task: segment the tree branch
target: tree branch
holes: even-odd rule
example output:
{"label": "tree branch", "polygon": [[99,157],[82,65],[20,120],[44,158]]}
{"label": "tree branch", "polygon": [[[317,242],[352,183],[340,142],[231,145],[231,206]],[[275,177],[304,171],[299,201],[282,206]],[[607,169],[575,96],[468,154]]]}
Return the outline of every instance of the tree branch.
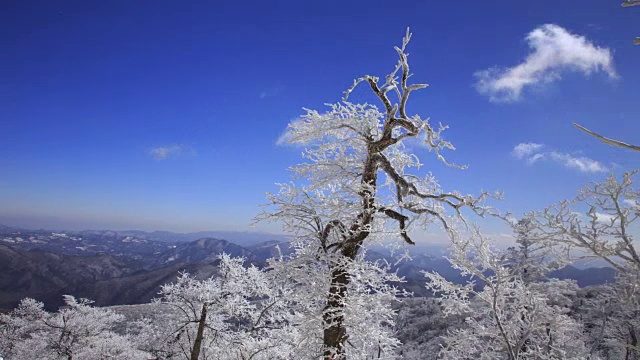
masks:
{"label": "tree branch", "polygon": [[411,245],[415,245],[415,243],[409,236],[406,231],[406,223],[409,219],[408,217],[397,212],[391,209],[383,207],[379,207],[377,211],[382,212],[390,218],[398,221],[400,230],[400,235],[407,243]]}
{"label": "tree branch", "polygon": [[588,129],[587,129],[576,123],[573,123],[574,126],[590,135],[599,139],[604,143],[608,145],[614,146],[631,150],[636,151],[640,151],[640,146],[631,145],[617,140],[605,137]]}

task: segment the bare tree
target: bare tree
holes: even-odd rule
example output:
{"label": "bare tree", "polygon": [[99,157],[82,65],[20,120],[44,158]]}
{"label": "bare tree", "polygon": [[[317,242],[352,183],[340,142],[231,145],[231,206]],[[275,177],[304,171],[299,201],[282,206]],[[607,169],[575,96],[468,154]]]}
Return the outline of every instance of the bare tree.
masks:
{"label": "bare tree", "polygon": [[[344,359],[348,333],[344,320],[344,313],[350,279],[349,265],[357,260],[366,239],[397,236],[407,244],[414,244],[409,232],[414,228],[424,228],[435,221],[446,230],[451,230],[453,219],[461,217],[461,210],[465,207],[482,216],[492,211],[483,204],[489,194],[484,192],[477,196],[463,195],[458,192],[443,192],[432,174],[419,176],[408,171],[422,166],[416,154],[409,152],[405,146],[410,139],[424,140],[425,147],[435,152],[438,159],[448,165],[440,152],[444,149],[454,149],[453,145],[440,137],[445,127],[434,129],[428,119],[407,114],[407,102],[412,91],[426,88],[427,84],[409,84],[410,71],[405,50],[411,36],[408,30],[401,46],[395,48],[400,59],[394,70],[381,81],[378,77],[368,75],[355,80],[341,103],[330,105],[330,110],[322,114],[313,110],[290,124],[282,140],[289,143],[306,145],[303,155],[308,162],[292,167],[297,183],[280,184],[280,193],[267,195],[276,211],[260,215],[258,219],[269,219],[282,222],[286,230],[296,234],[298,241],[313,249],[326,265],[330,279],[323,316],[324,359]],[[358,85],[365,83],[382,105],[383,111],[370,104],[355,104],[348,102],[348,98]]]}
{"label": "bare tree", "polygon": [[640,256],[633,240],[633,234],[637,229],[636,221],[640,215],[640,193],[632,187],[633,183],[633,176],[638,172],[630,172],[623,175],[619,182],[614,175],[609,176],[606,181],[585,186],[573,202],[563,201],[546,209],[535,217],[537,225],[543,236],[565,246],[568,255],[573,250],[579,250],[575,255],[582,258],[599,258],[604,260],[612,267],[616,269],[621,273],[637,276],[640,272]]}

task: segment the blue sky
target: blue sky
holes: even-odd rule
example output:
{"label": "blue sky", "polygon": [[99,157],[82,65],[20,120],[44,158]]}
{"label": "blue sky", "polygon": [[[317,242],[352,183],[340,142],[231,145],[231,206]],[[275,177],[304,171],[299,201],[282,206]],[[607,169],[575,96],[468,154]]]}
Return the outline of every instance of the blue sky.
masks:
{"label": "blue sky", "polygon": [[507,200],[496,205],[517,214],[575,196],[578,187],[606,176],[640,167],[638,154],[603,145],[571,126],[574,121],[608,136],[639,144],[640,47],[631,44],[640,31],[640,7],[622,8],[616,0],[554,1],[348,1],[191,2],[181,1],[5,1],[0,10],[2,56],[0,64],[0,224],[35,227],[167,230],[247,230],[267,192],[277,190],[274,183],[288,180],[287,167],[300,161],[300,149],[275,144],[289,122],[303,113],[302,108],[322,109],[324,103],[336,102],[355,78],[367,74],[384,76],[396,62],[394,49],[409,26],[414,35],[408,49],[415,81],[430,83],[429,89],[413,94],[408,111],[450,126],[445,135],[458,149],[445,155],[452,162],[470,165],[465,172],[444,167],[426,152],[421,157],[445,189],[474,193],[480,190],[503,190]]}

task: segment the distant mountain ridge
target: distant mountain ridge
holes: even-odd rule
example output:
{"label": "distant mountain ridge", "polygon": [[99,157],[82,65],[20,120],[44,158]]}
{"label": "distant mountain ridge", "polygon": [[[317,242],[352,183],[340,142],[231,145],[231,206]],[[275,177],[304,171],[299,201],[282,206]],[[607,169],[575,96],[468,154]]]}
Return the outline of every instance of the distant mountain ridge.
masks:
{"label": "distant mountain ridge", "polygon": [[217,256],[222,253],[245,258],[248,264],[264,266],[268,258],[275,256],[278,247],[288,249],[288,244],[273,240],[246,248],[222,239],[204,238],[189,242],[168,243],[137,238],[131,235],[124,236],[117,232],[102,232],[58,233],[44,230],[32,231],[9,228],[10,233],[0,234],[0,309],[14,308],[23,297],[31,297],[43,302],[50,310],[62,305],[62,295],[66,294],[93,299],[98,306],[146,303],[156,296],[162,284],[174,281],[182,270],[202,279],[215,275],[218,261]]}
{"label": "distant mountain ridge", "polygon": [[214,256],[210,256],[211,260],[197,263],[176,262],[169,265],[148,270],[142,261],[125,257],[102,254],[85,256],[57,254],[36,249],[28,250],[18,249],[0,244],[0,309],[10,309],[15,307],[22,298],[29,297],[44,302],[46,307],[51,310],[63,305],[62,295],[71,294],[77,297],[85,297],[95,301],[98,306],[137,304],[148,302],[157,295],[161,285],[174,281],[180,272],[187,272],[199,279],[204,279],[217,274],[217,262]]}
{"label": "distant mountain ridge", "polygon": [[573,279],[577,281],[578,286],[583,287],[613,282],[617,273],[616,270],[610,267],[593,267],[581,269],[571,265],[568,265],[560,269],[553,271],[548,275],[551,277],[561,279]]}
{"label": "distant mountain ridge", "polygon": [[98,254],[107,254],[115,256],[125,256],[141,261],[144,268],[148,270],[170,265],[178,262],[199,263],[211,260],[207,258],[210,254],[218,254],[223,251],[234,256],[242,256],[259,263],[266,254],[260,253],[257,259],[253,259],[252,250],[247,250],[257,246],[266,247],[262,250],[255,248],[257,252],[266,251],[271,255],[266,258],[275,256],[275,250],[268,247],[283,242],[263,234],[269,240],[265,242],[248,241],[242,246],[230,241],[212,237],[203,237],[187,241],[183,239],[157,239],[152,233],[140,232],[97,231],[91,230],[71,232],[58,232],[47,230],[28,230],[4,227],[4,231],[0,228],[0,244],[28,250],[37,249],[58,254],[87,256]]}
{"label": "distant mountain ridge", "polygon": [[139,273],[143,271],[138,262],[129,258],[120,258],[107,255],[77,256],[57,254],[35,249],[29,251],[10,247],[5,245],[0,245],[0,308],[13,308],[23,297],[32,297],[44,302],[49,307],[54,308],[62,304],[61,294],[71,294],[88,297],[92,294],[88,287],[98,281],[125,277]]}
{"label": "distant mountain ridge", "polygon": [[[59,233],[44,230],[30,231],[4,227],[8,231],[0,232],[0,308],[14,308],[20,299],[30,296],[45,303],[49,309],[54,309],[62,303],[62,294],[69,294],[92,299],[100,306],[144,303],[155,297],[161,285],[173,281],[182,270],[188,272],[199,278],[206,278],[216,274],[217,255],[224,253],[245,258],[248,264],[265,266],[268,258],[292,253],[289,243],[273,240],[248,246],[242,246],[224,239],[207,237],[188,242],[166,242],[142,238],[130,233],[101,231],[97,232]],[[391,268],[407,281],[396,285],[419,296],[432,296],[425,286],[424,271],[433,271],[456,283],[462,283],[465,279],[443,257],[420,254],[397,263],[397,258],[370,250],[365,257],[370,261],[384,261],[395,265]],[[594,268],[583,269],[569,266],[550,274],[561,279],[575,279],[581,287],[612,282],[615,277],[615,270]]]}
{"label": "distant mountain ridge", "polygon": [[223,239],[244,246],[250,246],[271,241],[285,242],[289,240],[286,235],[263,232],[239,231],[203,231],[184,233],[165,231],[154,231],[150,232],[138,230],[64,230],[26,229],[8,226],[0,224],[0,235],[12,232],[20,231],[30,233],[52,232],[61,233],[78,236],[105,237],[133,237],[142,240],[173,243],[194,241],[203,238],[214,238]]}
{"label": "distant mountain ridge", "polygon": [[242,257],[251,263],[260,263],[266,260],[257,258],[250,250],[222,239],[208,238],[203,238],[191,242],[180,244],[171,248],[158,256],[154,267],[156,268],[177,263],[193,263],[197,264],[204,263],[213,263],[219,254],[224,253],[228,254],[234,257]]}

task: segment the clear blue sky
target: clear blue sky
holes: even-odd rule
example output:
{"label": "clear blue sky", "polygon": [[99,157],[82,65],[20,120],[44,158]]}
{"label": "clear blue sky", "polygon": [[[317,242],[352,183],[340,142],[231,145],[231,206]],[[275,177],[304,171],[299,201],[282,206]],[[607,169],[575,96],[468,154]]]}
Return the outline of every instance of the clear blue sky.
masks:
{"label": "clear blue sky", "polygon": [[398,45],[407,27],[411,27],[410,61],[415,81],[430,83],[430,88],[412,97],[409,111],[450,126],[445,136],[459,148],[446,154],[450,161],[470,165],[466,172],[445,168],[426,152],[421,157],[446,190],[458,189],[464,192],[501,189],[507,198],[499,207],[519,214],[573,196],[584,183],[604,178],[609,171],[619,172],[639,168],[640,155],[603,145],[572,127],[572,121],[630,143],[640,143],[640,46],[632,46],[632,39],[640,34],[640,7],[622,8],[619,0],[556,1],[216,1],[4,1],[0,7],[0,41],[3,51],[0,63],[0,224],[36,227],[171,230],[247,230],[266,193],[277,189],[274,183],[288,180],[287,167],[300,161],[300,149],[275,145],[278,137],[304,107],[321,109],[324,103],[338,101],[353,79],[365,74],[384,76],[396,62],[393,46]]}

